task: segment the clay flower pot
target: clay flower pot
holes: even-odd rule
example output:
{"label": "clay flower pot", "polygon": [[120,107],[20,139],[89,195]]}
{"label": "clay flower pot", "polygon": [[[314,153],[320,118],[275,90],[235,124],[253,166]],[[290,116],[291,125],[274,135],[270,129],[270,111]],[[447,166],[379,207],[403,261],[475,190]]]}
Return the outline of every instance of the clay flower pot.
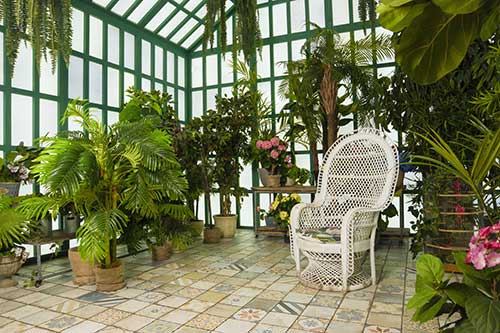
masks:
{"label": "clay flower pot", "polygon": [[172,247],[170,243],[166,242],[165,244],[161,246],[157,245],[153,245],[151,246],[152,254],[152,260],[155,261],[162,261],[166,260],[170,258],[172,253]]}
{"label": "clay flower pot", "polygon": [[219,243],[221,238],[221,234],[220,230],[216,227],[212,227],[214,228],[205,228],[203,238],[204,236],[204,243],[211,244]]}
{"label": "clay flower pot", "polygon": [[25,251],[25,248],[19,247],[11,254],[6,256],[0,256],[0,288],[6,288],[15,286],[19,283],[10,277],[17,273],[17,272],[25,261],[28,259],[29,253]]}
{"label": "clay flower pot", "polygon": [[220,230],[222,239],[223,238],[230,238],[234,237],[236,230],[237,216],[235,215],[221,216],[223,215],[215,215],[214,218],[215,222],[215,226]]}
{"label": "clay flower pot", "polygon": [[124,278],[123,265],[120,261],[116,261],[111,268],[104,268],[96,266],[94,269],[96,278],[96,291],[115,291],[121,289],[125,286]]}
{"label": "clay flower pot", "polygon": [[74,276],[73,283],[80,286],[83,285],[94,285],[96,281],[94,267],[90,262],[82,260],[79,254],[77,246],[76,248],[71,248],[68,252],[68,256]]}

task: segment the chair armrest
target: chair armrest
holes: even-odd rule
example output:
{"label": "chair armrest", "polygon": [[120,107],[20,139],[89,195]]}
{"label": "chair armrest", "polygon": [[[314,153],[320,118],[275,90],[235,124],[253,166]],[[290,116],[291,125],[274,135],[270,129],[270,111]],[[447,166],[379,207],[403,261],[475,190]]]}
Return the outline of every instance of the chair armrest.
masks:
{"label": "chair armrest", "polygon": [[299,222],[301,213],[304,209],[311,208],[317,208],[321,206],[321,203],[315,202],[311,203],[301,203],[294,206],[291,211],[290,220],[290,225],[292,232],[293,232],[300,227]]}
{"label": "chair armrest", "polygon": [[[344,235],[344,232],[348,232],[349,228],[353,222],[356,222],[358,216],[365,214],[381,213],[380,212],[385,208],[381,206],[379,207],[368,208],[364,207],[359,207],[353,208],[348,211],[343,218],[342,225],[342,235]],[[372,223],[367,223],[366,226],[370,225],[371,224],[376,223],[375,219]]]}

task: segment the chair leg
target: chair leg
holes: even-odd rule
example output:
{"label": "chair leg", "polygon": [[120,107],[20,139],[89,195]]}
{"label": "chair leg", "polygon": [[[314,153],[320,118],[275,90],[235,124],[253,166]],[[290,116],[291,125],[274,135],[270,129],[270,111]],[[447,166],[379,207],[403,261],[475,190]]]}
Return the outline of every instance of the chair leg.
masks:
{"label": "chair leg", "polygon": [[342,253],[342,290],[344,293],[348,291],[348,255],[347,251],[344,251],[344,253]]}
{"label": "chair leg", "polygon": [[300,251],[298,247],[296,242],[294,242],[294,257],[296,265],[296,270],[298,275],[300,275]]}
{"label": "chair leg", "polygon": [[371,274],[372,284],[375,285],[377,280],[376,279],[376,273],[375,254],[375,231],[376,233],[375,229],[372,233],[372,236],[370,240],[370,262]]}

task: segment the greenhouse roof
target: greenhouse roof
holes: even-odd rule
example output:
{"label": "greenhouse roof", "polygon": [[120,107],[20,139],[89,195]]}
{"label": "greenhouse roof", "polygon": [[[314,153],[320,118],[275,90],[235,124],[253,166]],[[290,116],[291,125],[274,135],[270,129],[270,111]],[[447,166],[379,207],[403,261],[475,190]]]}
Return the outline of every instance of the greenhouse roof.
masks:
{"label": "greenhouse roof", "polygon": [[[205,0],[93,0],[92,2],[103,7],[113,13],[122,17],[139,28],[145,29],[185,49],[191,51],[197,48],[201,44],[204,28],[204,19],[206,12]],[[232,1],[228,1],[226,5],[229,17],[233,5]]]}

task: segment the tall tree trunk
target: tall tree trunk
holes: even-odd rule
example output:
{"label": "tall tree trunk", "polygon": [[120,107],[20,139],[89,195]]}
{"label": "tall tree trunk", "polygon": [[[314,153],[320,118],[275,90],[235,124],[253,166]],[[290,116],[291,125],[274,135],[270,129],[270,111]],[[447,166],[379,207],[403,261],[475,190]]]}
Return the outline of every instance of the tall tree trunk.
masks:
{"label": "tall tree trunk", "polygon": [[310,147],[311,152],[313,161],[313,170],[314,182],[318,182],[317,181],[319,174],[319,160],[318,153],[317,142],[311,142]]}
{"label": "tall tree trunk", "polygon": [[325,151],[334,143],[337,138],[338,132],[338,112],[336,108],[336,104],[338,89],[338,84],[332,77],[332,66],[328,64],[323,74],[322,80],[320,84],[320,94],[322,102],[322,106],[326,116],[327,126],[327,146],[323,148]]}

